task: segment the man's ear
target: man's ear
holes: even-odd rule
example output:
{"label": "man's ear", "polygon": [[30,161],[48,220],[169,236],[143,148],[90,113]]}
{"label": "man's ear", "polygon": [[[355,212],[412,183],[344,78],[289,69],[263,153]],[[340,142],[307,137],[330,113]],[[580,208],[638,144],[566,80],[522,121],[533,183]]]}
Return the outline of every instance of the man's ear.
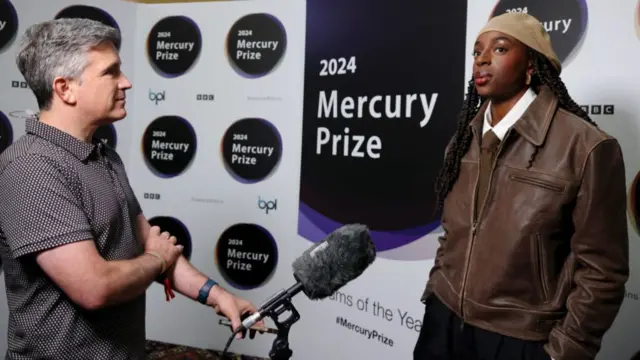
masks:
{"label": "man's ear", "polygon": [[59,98],[63,102],[69,105],[73,105],[77,102],[76,95],[76,89],[75,82],[65,78],[61,77],[56,77],[53,82],[53,87],[52,85],[53,92],[53,96]]}

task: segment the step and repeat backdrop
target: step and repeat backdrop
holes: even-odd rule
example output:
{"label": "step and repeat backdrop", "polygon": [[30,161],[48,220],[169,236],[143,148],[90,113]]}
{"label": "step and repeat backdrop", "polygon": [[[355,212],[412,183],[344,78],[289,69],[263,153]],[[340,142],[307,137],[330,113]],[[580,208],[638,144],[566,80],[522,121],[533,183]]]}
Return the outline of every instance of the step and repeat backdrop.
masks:
{"label": "step and repeat backdrop", "polygon": [[[293,282],[290,263],[305,250],[345,223],[369,224],[378,252],[378,260],[359,278],[328,299],[312,303],[301,294],[293,300],[302,317],[289,336],[295,359],[409,359],[422,324],[423,307],[419,301],[433,260],[441,229],[438,216],[432,216],[434,203],[433,186],[445,146],[454,130],[472,65],[471,49],[477,32],[491,16],[506,12],[528,12],[543,21],[564,64],[563,78],[572,96],[604,130],[619,138],[626,156],[629,194],[629,228],[633,272],[620,316],[606,337],[600,359],[630,359],[640,348],[634,338],[640,328],[636,315],[640,307],[640,280],[639,191],[640,88],[634,59],[640,55],[640,4],[635,0],[595,1],[573,0],[453,0],[444,2],[363,0],[209,1],[140,1],[0,0],[0,118],[0,152],[23,134],[26,110],[37,110],[34,98],[16,67],[15,58],[20,36],[30,24],[59,17],[89,17],[118,28],[124,37],[121,49],[123,69],[134,85],[128,95],[129,117],[99,130],[99,136],[115,147],[127,164],[130,180],[149,220],[176,235],[193,264],[232,291],[257,304]],[[222,349],[230,332],[210,309],[179,296],[167,304],[162,287],[154,283],[148,291],[147,338],[205,348]],[[266,335],[233,343],[232,351],[266,358],[274,337]],[[0,354],[6,350],[6,298],[0,291]]]}

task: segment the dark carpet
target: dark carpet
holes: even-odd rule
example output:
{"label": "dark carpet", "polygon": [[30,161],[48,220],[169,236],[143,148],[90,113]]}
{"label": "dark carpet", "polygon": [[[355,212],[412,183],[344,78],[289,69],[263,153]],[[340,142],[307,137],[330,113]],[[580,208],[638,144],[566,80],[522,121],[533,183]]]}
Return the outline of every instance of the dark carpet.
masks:
{"label": "dark carpet", "polygon": [[[195,348],[185,346],[154,341],[147,341],[146,348],[146,360],[206,360],[221,360],[219,351]],[[260,358],[241,355],[230,354],[231,356],[224,360],[268,360],[268,358]]]}

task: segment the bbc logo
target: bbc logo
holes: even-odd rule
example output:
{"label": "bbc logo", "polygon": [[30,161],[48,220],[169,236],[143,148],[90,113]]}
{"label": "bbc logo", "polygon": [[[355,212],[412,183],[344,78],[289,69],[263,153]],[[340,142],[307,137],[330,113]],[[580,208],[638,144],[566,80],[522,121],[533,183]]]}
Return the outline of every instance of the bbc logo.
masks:
{"label": "bbc logo", "polygon": [[582,105],[584,106],[580,106],[583,111],[590,115],[614,115],[615,110],[614,105]]}
{"label": "bbc logo", "polygon": [[27,83],[23,81],[11,81],[11,84],[12,88],[21,88],[25,89],[28,88]]}
{"label": "bbc logo", "polygon": [[197,94],[197,101],[213,101],[215,100],[215,96],[212,94]]}

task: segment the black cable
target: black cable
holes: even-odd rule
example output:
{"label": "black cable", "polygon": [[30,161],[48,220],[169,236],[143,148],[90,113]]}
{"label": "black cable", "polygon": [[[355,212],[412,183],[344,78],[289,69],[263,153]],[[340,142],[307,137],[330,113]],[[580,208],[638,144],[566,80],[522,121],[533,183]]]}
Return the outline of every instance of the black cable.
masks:
{"label": "black cable", "polygon": [[237,334],[241,332],[243,328],[241,327],[240,327],[234,331],[229,338],[221,355],[221,360],[225,360],[226,356],[227,356],[227,352],[232,343],[235,338]]}

